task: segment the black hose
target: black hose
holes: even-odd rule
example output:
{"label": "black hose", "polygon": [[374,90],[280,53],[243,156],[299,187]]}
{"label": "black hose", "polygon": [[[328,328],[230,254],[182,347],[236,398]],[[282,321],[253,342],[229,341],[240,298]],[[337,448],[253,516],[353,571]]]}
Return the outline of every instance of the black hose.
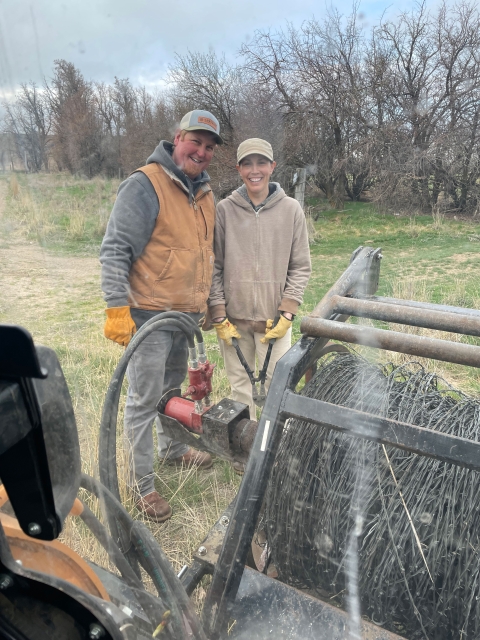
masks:
{"label": "black hose", "polygon": [[154,631],[160,622],[164,613],[167,610],[162,601],[162,609],[160,612],[158,606],[154,606],[149,595],[145,593],[144,586],[114,541],[108,533],[107,529],[98,519],[88,506],[82,502],[83,510],[79,516],[107,552],[111,561],[119,571],[124,581],[133,591],[138,601],[151,623]]}
{"label": "black hose", "polygon": [[[101,482],[120,500],[117,470],[116,449],[117,442],[116,433],[118,409],[123,381],[128,364],[133,354],[144,339],[154,331],[165,326],[174,326],[180,329],[186,336],[190,348],[194,347],[194,335],[198,342],[203,342],[203,337],[199,327],[191,317],[179,312],[164,312],[153,317],[144,324],[133,337],[126,349],[115,370],[105,397],[100,428],[99,447],[99,473]],[[111,534],[139,578],[140,572],[138,564],[138,557],[116,523],[115,519],[107,511],[107,516]]]}
{"label": "black hose", "polygon": [[99,482],[86,474],[82,474],[81,481],[81,486],[104,502],[107,511],[112,513],[135,548],[141,564],[145,570],[150,576],[160,596],[172,612],[173,623],[180,638],[186,635],[183,620],[184,615],[195,637],[201,640],[207,639],[196,614],[183,586],[177,577],[168,559],[148,529],[142,522],[134,520],[115,496]]}
{"label": "black hose", "polygon": [[184,614],[195,637],[201,640],[207,640],[204,630],[194,610],[188,595],[185,589],[175,573],[167,557],[148,528],[141,521],[134,521],[134,530],[139,532],[143,537],[144,548],[148,558],[153,558],[156,565],[162,569],[164,577],[168,583],[169,588],[172,592],[175,599],[179,604],[183,613]]}
{"label": "black hose", "polygon": [[146,327],[148,327],[156,321],[160,319],[168,319],[170,318],[178,322],[183,324],[186,331],[193,331],[196,339],[198,343],[203,343],[203,334],[198,325],[191,316],[175,311],[169,311],[167,312],[163,312],[153,317],[143,324],[133,338],[133,339]]}

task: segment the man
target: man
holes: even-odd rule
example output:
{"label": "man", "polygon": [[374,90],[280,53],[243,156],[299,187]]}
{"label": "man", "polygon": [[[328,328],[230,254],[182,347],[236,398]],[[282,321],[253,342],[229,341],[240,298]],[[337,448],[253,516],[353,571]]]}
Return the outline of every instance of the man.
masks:
{"label": "man", "polygon": [[[266,388],[268,389],[275,365],[291,346],[291,327],[311,273],[310,251],[305,216],[298,202],[287,196],[278,183],[269,181],[276,167],[270,142],[253,137],[240,143],[237,153],[237,166],[243,185],[218,204],[215,232],[215,264],[213,280],[208,304],[213,323],[216,329],[227,375],[232,389],[233,399],[249,405],[251,419],[257,418],[251,384],[232,344],[232,337],[241,338],[240,347],[251,369],[255,370],[255,359],[258,358],[258,367],[262,368],[270,339],[275,338],[267,374]],[[272,329],[272,319],[279,314],[278,324]],[[234,469],[241,474],[241,465],[236,464]]]}
{"label": "man", "polygon": [[[206,170],[213,156],[216,145],[223,143],[218,120],[209,111],[195,110],[184,115],[172,143],[162,140],[144,165],[121,184],[101,248],[102,288],[107,306],[107,319],[104,331],[106,337],[126,347],[134,332],[149,319],[162,311],[175,310],[187,313],[198,322],[205,312],[213,268],[213,241],[215,205]],[[208,468],[213,464],[211,457],[165,436],[156,409],[157,402],[165,392],[181,385],[187,372],[188,348],[184,333],[173,327],[155,331],[143,341],[131,359],[127,371],[129,385],[125,410],[125,435],[130,448],[130,485],[137,495],[136,507],[150,518],[161,522],[171,517],[171,507],[154,489],[152,423],[156,422],[158,441],[158,456],[172,464]]]}

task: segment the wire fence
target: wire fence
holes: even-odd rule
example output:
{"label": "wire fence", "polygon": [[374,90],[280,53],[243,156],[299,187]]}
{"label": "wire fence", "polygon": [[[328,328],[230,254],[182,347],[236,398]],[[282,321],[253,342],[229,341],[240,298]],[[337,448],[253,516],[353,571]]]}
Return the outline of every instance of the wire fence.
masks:
{"label": "wire fence", "polygon": [[[289,420],[277,456],[268,489],[262,525],[266,532],[270,553],[281,580],[296,587],[309,589],[333,603],[346,607],[348,595],[348,546],[352,530],[358,529],[358,587],[362,614],[383,627],[412,639],[422,638],[439,640],[480,637],[480,497],[479,475],[475,472],[394,448],[344,435],[330,429],[299,420]],[[414,362],[401,366],[372,364],[356,354],[329,355],[320,363],[317,373],[301,392],[306,396],[477,441],[479,437],[480,403],[452,388],[443,380]]]}

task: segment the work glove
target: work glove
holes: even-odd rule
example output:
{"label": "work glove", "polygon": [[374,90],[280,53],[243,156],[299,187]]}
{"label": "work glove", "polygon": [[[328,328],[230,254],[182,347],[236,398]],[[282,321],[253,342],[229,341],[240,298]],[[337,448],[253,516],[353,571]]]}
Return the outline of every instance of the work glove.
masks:
{"label": "work glove", "polygon": [[292,320],[289,320],[282,315],[281,314],[278,322],[273,329],[273,320],[268,319],[266,323],[266,335],[260,340],[263,344],[267,344],[271,339],[278,339],[283,338],[286,334],[288,330],[292,325]]}
{"label": "work glove", "polygon": [[127,346],[136,330],[136,326],[131,316],[129,306],[124,306],[122,307],[112,307],[105,310],[107,318],[104,328],[104,333],[105,337],[123,346]]}
{"label": "work glove", "polygon": [[232,338],[240,339],[241,337],[237,330],[236,326],[229,322],[228,317],[222,322],[216,323],[212,323],[216,330],[218,338],[224,340],[228,346],[232,346]]}

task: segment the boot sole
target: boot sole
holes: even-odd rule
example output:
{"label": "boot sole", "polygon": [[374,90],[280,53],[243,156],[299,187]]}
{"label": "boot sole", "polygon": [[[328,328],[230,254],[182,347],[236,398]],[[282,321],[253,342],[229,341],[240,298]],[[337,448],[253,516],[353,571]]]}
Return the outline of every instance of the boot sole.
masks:
{"label": "boot sole", "polygon": [[154,521],[158,523],[162,523],[171,518],[172,514],[172,510],[170,508],[170,512],[163,516],[158,516],[150,515],[140,508],[137,507],[137,509],[142,515],[150,520]]}

